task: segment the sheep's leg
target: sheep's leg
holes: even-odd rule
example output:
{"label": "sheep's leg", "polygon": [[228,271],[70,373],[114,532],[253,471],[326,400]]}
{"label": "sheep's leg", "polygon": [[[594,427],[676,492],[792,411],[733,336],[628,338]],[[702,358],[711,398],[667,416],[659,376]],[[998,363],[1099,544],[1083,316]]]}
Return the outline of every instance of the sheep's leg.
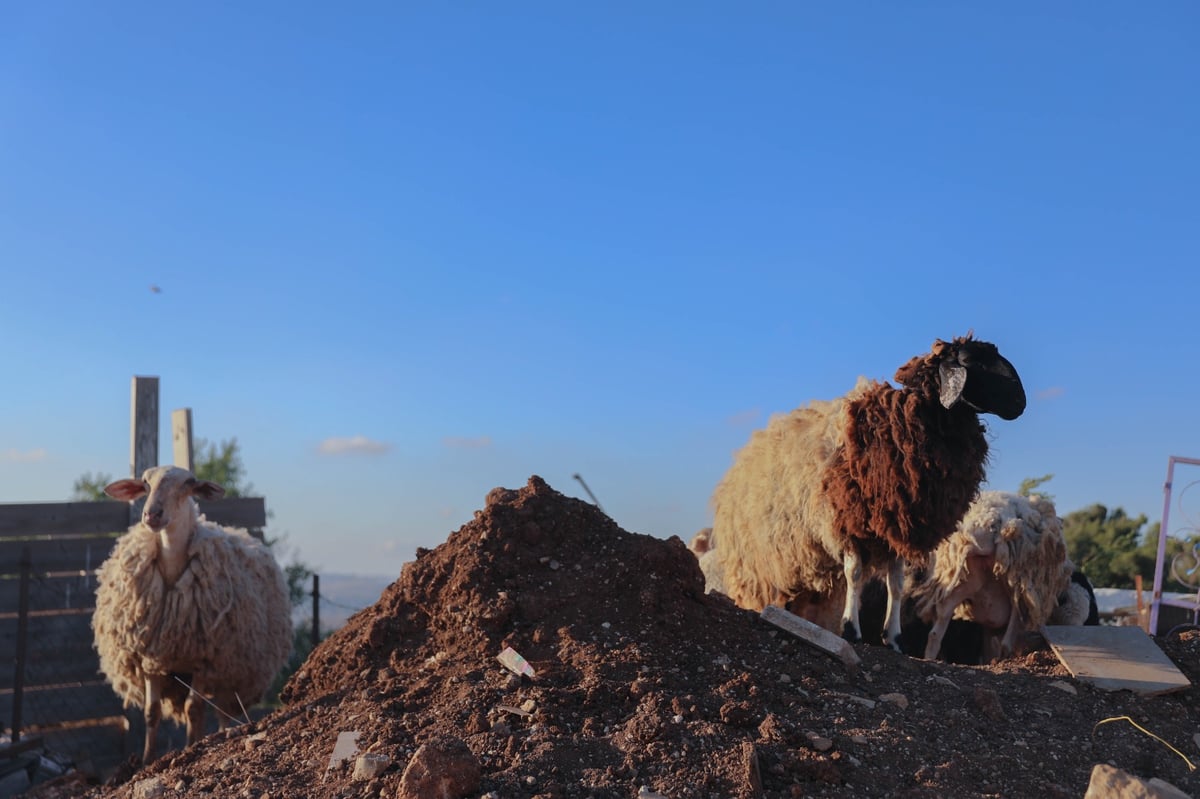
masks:
{"label": "sheep's leg", "polygon": [[860,611],[864,569],[861,559],[855,552],[847,551],[844,556],[843,565],[846,582],[846,601],[842,616],[843,631],[842,637],[853,644],[861,641]]}
{"label": "sheep's leg", "polygon": [[162,714],[161,701],[161,678],[157,677],[147,676],[145,682],[145,698],[144,711],[145,733],[143,756],[143,764],[147,765],[152,762],[155,756],[157,733]]}
{"label": "sheep's leg", "polygon": [[191,746],[205,735],[205,701],[201,692],[204,686],[197,680],[193,679],[190,688],[184,707],[187,730],[187,745]]}
{"label": "sheep's leg", "polygon": [[928,635],[924,658],[928,660],[936,659],[939,655],[943,638],[957,607],[974,593],[976,586],[969,582],[958,586],[936,604],[934,621]]}
{"label": "sheep's leg", "polygon": [[901,634],[901,608],[905,565],[903,559],[898,559],[890,564],[886,577],[886,582],[888,594],[887,617],[883,643],[898,652],[902,651],[900,638]]}
{"label": "sheep's leg", "polygon": [[998,653],[993,652],[992,660],[1010,656],[1015,653],[1017,639],[1025,625],[1018,609],[1014,606],[1010,612],[1008,623],[1004,634],[1000,641]]}

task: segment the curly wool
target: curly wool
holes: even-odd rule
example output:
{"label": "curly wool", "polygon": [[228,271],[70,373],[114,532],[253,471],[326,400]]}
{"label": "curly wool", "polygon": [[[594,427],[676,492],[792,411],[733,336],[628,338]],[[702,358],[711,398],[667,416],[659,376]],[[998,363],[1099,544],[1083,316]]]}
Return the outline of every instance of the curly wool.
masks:
{"label": "curly wool", "polygon": [[[167,586],[158,568],[158,534],[139,524],[122,536],[98,573],[97,606],[92,620],[101,669],[126,706],[145,707],[146,675],[176,675],[202,686],[219,708],[232,717],[259,701],[290,654],[292,644],[291,607],[285,577],[267,547],[243,530],[216,526],[201,519],[188,545],[186,567],[174,585]],[[187,689],[173,678],[164,684],[163,717],[183,722]]]}
{"label": "curly wool", "polygon": [[[1068,557],[1061,521],[1052,502],[1040,496],[1027,497],[1007,492],[988,491],[982,493],[963,518],[954,534],[939,546],[933,554],[927,579],[912,586],[910,595],[915,601],[916,613],[925,621],[935,621],[936,606],[969,578],[968,557],[987,556],[993,560],[992,576],[1009,599],[1011,611],[1018,614],[1024,630],[1036,629],[1047,622],[1056,609],[1059,597],[1070,584],[1073,567]],[[954,618],[974,620],[969,602],[955,608]]]}
{"label": "curly wool", "polygon": [[765,429],[755,431],[714,493],[713,543],[720,555],[727,594],[740,606],[758,610],[772,603],[782,604],[796,598],[824,607],[823,618],[837,618],[845,584],[842,567],[846,550],[861,554],[869,571],[899,557],[917,562],[949,535],[969,505],[983,479],[988,450],[983,425],[974,411],[963,405],[946,411],[938,402],[934,355],[914,357],[895,373],[906,389],[861,378],[849,394],[831,401],[820,401],[772,418]]}

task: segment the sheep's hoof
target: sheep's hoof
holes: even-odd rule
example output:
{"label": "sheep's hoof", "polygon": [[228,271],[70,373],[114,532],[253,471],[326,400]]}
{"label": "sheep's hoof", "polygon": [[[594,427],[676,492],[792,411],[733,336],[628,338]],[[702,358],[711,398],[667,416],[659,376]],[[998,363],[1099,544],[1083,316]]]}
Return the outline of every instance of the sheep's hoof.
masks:
{"label": "sheep's hoof", "polygon": [[844,624],[842,636],[845,640],[851,643],[861,643],[861,636],[853,622],[846,620]]}
{"label": "sheep's hoof", "polygon": [[894,639],[889,641],[885,636],[883,642],[885,646],[889,647],[898,653],[904,654],[903,639],[903,633]]}

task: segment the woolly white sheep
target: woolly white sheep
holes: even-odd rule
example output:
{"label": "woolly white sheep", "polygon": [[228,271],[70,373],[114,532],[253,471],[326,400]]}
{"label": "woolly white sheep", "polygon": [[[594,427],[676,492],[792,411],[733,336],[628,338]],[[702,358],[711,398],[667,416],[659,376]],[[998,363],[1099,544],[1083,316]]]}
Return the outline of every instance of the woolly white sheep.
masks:
{"label": "woolly white sheep", "polygon": [[1025,395],[1018,373],[993,345],[968,336],[934,343],[930,353],[912,358],[894,374],[902,388],[862,379],[848,395],[831,401],[817,401],[771,420],[766,428],[755,432],[713,493],[714,521],[707,559],[716,559],[704,571],[723,576],[724,592],[742,607],[758,610],[769,604],[785,605],[852,641],[861,640],[860,605],[862,588],[875,574],[886,576],[889,600],[884,642],[898,650],[904,559],[920,560],[953,531],[982,482],[988,447],[979,413],[992,413],[1011,421],[1025,409]]}
{"label": "woolly white sheep", "polygon": [[[926,660],[938,657],[947,628],[953,618],[976,622],[988,633],[982,658],[987,662],[1014,653],[1019,634],[1038,629],[1050,619],[1072,582],[1073,565],[1068,558],[1061,522],[1052,502],[1040,496],[1025,497],[1015,493],[988,491],[980,494],[951,536],[940,544],[932,555],[923,580],[912,585],[908,594],[913,598],[916,615],[930,626],[924,654]],[[1068,608],[1063,611],[1063,617],[1079,615]]]}
{"label": "woolly white sheep", "polygon": [[119,480],[104,488],[109,497],[129,501],[147,496],[140,522],[119,538],[111,555],[100,567],[93,629],[102,671],[126,706],[142,707],[147,727],[142,761],[149,763],[154,758],[157,729],[162,716],[186,724],[188,746],[204,735],[205,698],[219,709],[220,726],[260,699],[290,653],[292,641],[289,594],[284,575],[269,550],[243,530],[222,527],[205,521],[192,498],[217,499],[225,493],[220,484],[196,479],[189,471],[174,466],[146,469],[141,479]]}

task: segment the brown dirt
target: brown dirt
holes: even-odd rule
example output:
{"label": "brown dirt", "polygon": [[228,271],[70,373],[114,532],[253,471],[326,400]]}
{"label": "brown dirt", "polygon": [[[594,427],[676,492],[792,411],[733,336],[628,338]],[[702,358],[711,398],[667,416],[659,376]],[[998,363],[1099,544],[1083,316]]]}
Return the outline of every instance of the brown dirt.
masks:
{"label": "brown dirt", "polygon": [[[721,597],[706,596],[696,561],[681,542],[625,532],[590,504],[562,496],[535,476],[521,491],[495,489],[475,518],[433,551],[423,550],[381,598],[320,645],[286,687],[284,708],[255,723],[212,735],[187,751],[168,753],[121,785],[62,788],[95,798],[146,795],[146,778],[157,777],[164,796],[283,797],[395,797],[408,759],[423,742],[449,735],[464,741],[481,765],[482,779],[471,797],[636,797],[643,787],[667,797],[1081,797],[1094,764],[1108,763],[1145,778],[1157,777],[1200,797],[1200,778],[1181,756],[1126,722],[1097,723],[1127,715],[1198,763],[1199,688],[1152,698],[1098,690],[1074,680],[1047,648],[989,667],[917,661],[879,646],[857,645],[863,664],[855,670],[777,631]],[[360,731],[359,749],[388,756],[392,765],[374,780],[354,781],[350,763],[326,770],[340,731]],[[1158,642],[1194,684],[1200,681],[1200,634],[1192,632]],[[537,677],[512,676],[496,659],[506,645],[525,655]],[[49,783],[37,795],[55,796]],[[510,712],[525,705],[531,716]]]}

